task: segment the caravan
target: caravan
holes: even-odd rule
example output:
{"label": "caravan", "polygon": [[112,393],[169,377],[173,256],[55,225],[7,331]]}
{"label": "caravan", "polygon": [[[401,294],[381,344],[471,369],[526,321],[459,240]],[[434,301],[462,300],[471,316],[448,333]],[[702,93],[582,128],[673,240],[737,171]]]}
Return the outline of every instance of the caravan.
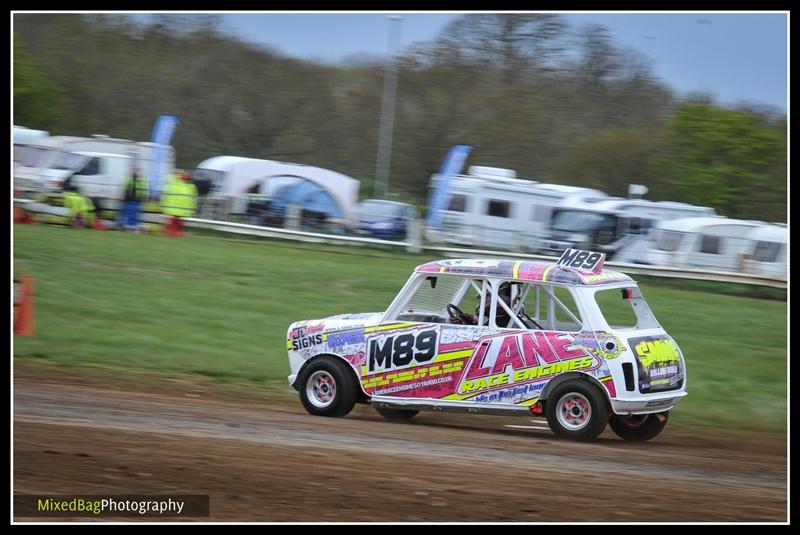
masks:
{"label": "caravan", "polygon": [[719,216],[715,217],[693,217],[658,222],[650,235],[648,247],[643,257],[647,263],[655,265],[739,272],[743,271],[745,259],[754,252],[753,233],[767,225],[759,221],[730,219]]}
{"label": "caravan", "polygon": [[[451,181],[449,203],[442,213],[442,233],[429,230],[431,238],[453,243],[519,251],[538,250],[546,237],[552,210],[565,199],[582,199],[588,202],[607,197],[605,193],[593,189],[553,184],[543,184],[535,181],[518,179],[514,170],[476,166],[470,166],[467,175],[455,175]],[[439,176],[432,176],[432,186],[436,187]]]}
{"label": "caravan", "polygon": [[712,208],[667,201],[656,202],[642,199],[627,199],[612,197],[604,199],[566,199],[554,209],[550,225],[550,233],[539,253],[557,255],[568,248],[590,249],[600,251],[608,255],[609,259],[626,262],[639,262],[646,245],[646,236],[656,222],[663,220],[694,216],[714,216],[716,211]]}
{"label": "caravan", "polygon": [[771,224],[755,228],[748,236],[753,243],[752,251],[744,258],[743,271],[748,273],[786,279],[787,275],[787,251],[788,233],[786,224]]}

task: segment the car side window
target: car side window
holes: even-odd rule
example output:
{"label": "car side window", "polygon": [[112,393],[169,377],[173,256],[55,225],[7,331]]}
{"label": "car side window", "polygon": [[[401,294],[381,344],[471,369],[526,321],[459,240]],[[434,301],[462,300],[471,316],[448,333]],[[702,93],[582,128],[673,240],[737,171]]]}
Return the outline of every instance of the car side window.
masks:
{"label": "car side window", "polygon": [[573,332],[582,330],[582,322],[580,312],[570,291],[566,287],[553,286],[545,284],[530,284],[528,289],[524,296],[524,303],[523,310],[525,315],[543,329],[547,330],[568,331]]}

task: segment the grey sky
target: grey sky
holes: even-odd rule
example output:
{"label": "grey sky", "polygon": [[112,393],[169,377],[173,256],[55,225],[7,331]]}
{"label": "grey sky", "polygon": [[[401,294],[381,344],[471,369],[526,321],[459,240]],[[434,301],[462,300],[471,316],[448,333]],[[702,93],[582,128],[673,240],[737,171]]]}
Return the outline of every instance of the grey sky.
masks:
{"label": "grey sky", "polygon": [[[636,49],[652,59],[655,74],[680,95],[692,92],[711,93],[720,104],[732,104],[743,100],[765,103],[787,111],[787,92],[788,14],[784,13],[571,13],[562,15],[574,29],[586,23],[598,23],[608,27],[617,43]],[[459,17],[459,13],[387,13],[378,14],[354,13],[314,13],[294,14],[272,13],[224,14],[226,26],[247,40],[265,44],[291,56],[335,63],[356,54],[386,55],[390,14],[403,16],[401,35],[402,45],[432,39],[451,21]]]}

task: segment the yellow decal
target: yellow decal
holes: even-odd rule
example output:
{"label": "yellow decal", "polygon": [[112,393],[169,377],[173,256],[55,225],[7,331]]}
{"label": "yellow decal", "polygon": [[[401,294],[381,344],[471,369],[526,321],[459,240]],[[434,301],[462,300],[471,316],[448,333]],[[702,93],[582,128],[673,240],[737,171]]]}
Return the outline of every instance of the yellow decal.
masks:
{"label": "yellow decal", "polygon": [[670,339],[642,341],[636,345],[635,350],[641,363],[644,368],[648,368],[656,364],[675,363],[680,360],[679,354],[675,345]]}
{"label": "yellow decal", "polygon": [[519,277],[519,271],[523,261],[517,261],[514,266],[512,272],[513,278],[516,279]]}
{"label": "yellow decal", "polygon": [[489,388],[506,384],[513,384],[529,382],[539,378],[543,378],[556,375],[564,372],[589,368],[593,365],[593,357],[581,357],[573,359],[547,364],[500,373],[472,380],[464,380],[459,387],[459,394],[474,393]]}
{"label": "yellow decal", "polygon": [[396,329],[400,329],[408,327],[416,326],[416,323],[396,323],[390,324],[376,326],[372,327],[368,327],[364,329],[364,333],[370,333],[388,330]]}

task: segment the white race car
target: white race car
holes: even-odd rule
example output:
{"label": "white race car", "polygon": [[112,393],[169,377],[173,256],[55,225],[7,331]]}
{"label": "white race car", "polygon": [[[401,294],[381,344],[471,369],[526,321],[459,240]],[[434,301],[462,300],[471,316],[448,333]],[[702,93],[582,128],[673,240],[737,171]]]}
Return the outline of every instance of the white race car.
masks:
{"label": "white race car", "polygon": [[555,435],[578,440],[594,440],[608,425],[624,440],[643,441],[655,437],[665,427],[669,412],[686,393],[686,369],[681,351],[652,314],[635,281],[625,274],[603,269],[604,254],[569,249],[555,262],[471,259],[434,261],[419,266],[385,312],[337,315],[325,319],[295,322],[288,328],[287,345],[290,368],[289,382],[298,392],[308,413],[323,416],[345,416],[357,402],[371,404],[387,419],[408,419],[425,410],[545,417]]}

